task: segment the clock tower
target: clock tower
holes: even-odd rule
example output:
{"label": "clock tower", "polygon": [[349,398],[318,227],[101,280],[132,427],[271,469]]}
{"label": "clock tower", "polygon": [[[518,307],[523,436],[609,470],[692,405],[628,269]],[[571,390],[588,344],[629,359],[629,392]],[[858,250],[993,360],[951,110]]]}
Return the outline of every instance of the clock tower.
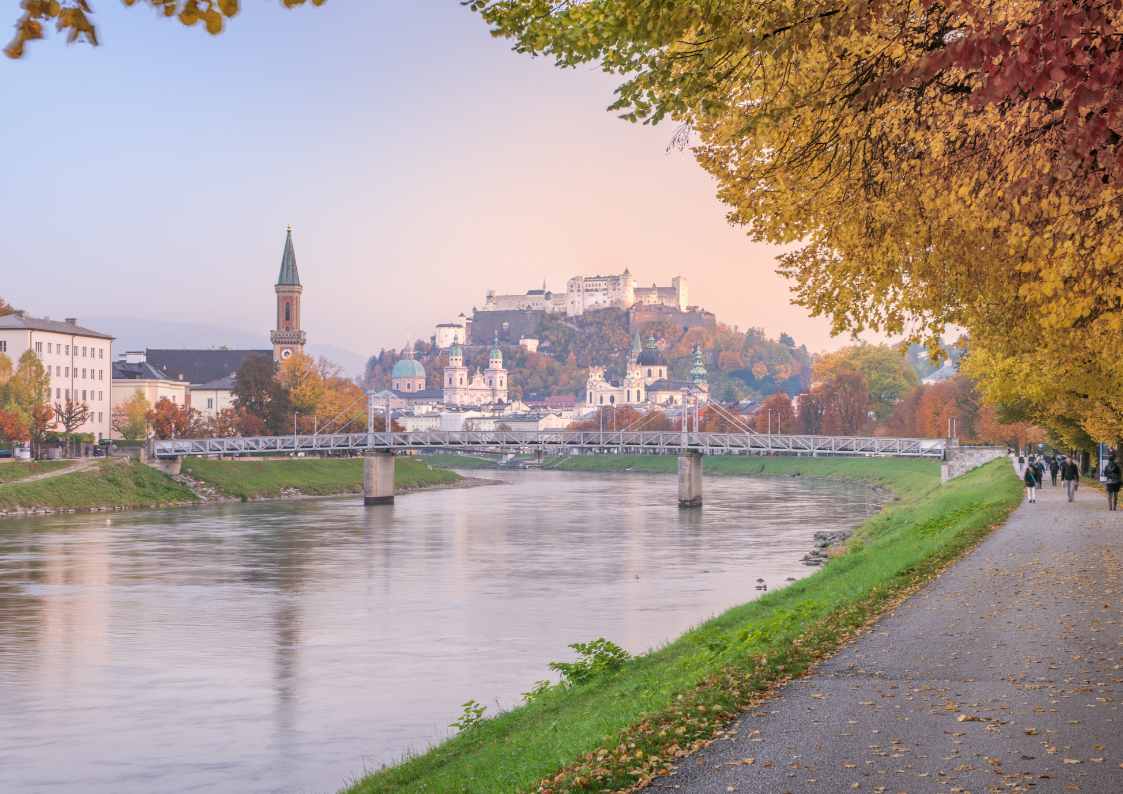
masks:
{"label": "clock tower", "polygon": [[270,333],[274,360],[279,363],[290,357],[294,353],[302,353],[306,340],[306,334],[301,328],[301,297],[303,289],[299,277],[292,238],[291,225],[287,232],[279,275],[275,285],[276,301],[276,318],[275,329]]}

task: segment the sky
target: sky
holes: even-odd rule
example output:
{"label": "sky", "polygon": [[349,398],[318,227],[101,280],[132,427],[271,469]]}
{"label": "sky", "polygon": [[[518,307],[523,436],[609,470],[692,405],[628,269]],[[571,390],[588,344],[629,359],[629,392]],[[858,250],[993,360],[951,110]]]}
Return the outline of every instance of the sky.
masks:
{"label": "sky", "polygon": [[36,315],[94,317],[110,325],[151,326],[150,348],[166,345],[167,323],[200,324],[267,339],[286,224],[292,226],[304,292],[303,319],[310,341],[364,354],[432,335],[434,325],[483,304],[486,289],[518,293],[545,284],[559,290],[570,275],[631,271],[642,285],[686,276],[691,299],[728,324],[789,333],[813,351],[836,348],[849,340],[830,338],[828,322],[790,304],[788,285],[774,272],[776,248],[755,243],[727,222],[712,181],[686,152],[667,149],[675,127],[630,125],[606,110],[616,81],[593,67],[560,71],[548,61],[517,54],[456,0],[330,0],[322,7],[288,11],[272,0],[248,3],[219,38],[161,19],[141,4],[127,9],[115,0],[94,3],[102,46],[68,45],[57,34],[32,44],[24,60],[0,63],[5,188],[0,194],[4,246],[0,295]]}

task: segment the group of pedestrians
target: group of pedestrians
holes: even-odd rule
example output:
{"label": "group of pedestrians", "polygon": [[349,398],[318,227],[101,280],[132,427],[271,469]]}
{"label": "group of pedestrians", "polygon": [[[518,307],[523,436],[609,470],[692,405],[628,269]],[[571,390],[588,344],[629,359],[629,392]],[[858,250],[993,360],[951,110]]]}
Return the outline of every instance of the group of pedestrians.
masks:
{"label": "group of pedestrians", "polygon": [[[1057,486],[1059,478],[1065,488],[1068,503],[1074,501],[1079,487],[1080,479],[1079,466],[1071,456],[1059,455],[1029,455],[1028,460],[1018,457],[1018,464],[1021,469],[1026,492],[1026,500],[1030,503],[1037,503],[1037,489],[1042,487],[1045,482],[1047,472],[1052,486]],[[1119,491],[1123,485],[1123,471],[1116,459],[1115,452],[1110,452],[1103,470],[1104,485],[1107,494],[1109,511],[1117,511]]]}

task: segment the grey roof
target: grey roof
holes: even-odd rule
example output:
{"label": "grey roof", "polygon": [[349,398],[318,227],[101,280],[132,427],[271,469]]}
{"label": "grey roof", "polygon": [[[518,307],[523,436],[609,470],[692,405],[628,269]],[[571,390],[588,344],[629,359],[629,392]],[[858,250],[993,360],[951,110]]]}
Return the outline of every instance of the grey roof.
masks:
{"label": "grey roof", "polygon": [[391,393],[396,397],[406,400],[443,400],[443,390],[439,389],[427,389],[418,391],[392,391]]}
{"label": "grey roof", "polygon": [[231,375],[220,378],[204,383],[196,384],[192,384],[192,389],[197,391],[212,390],[233,390],[236,380],[235,375]]}
{"label": "grey roof", "polygon": [[253,356],[262,356],[273,362],[273,350],[177,349],[146,349],[146,361],[162,373],[164,377],[174,380],[183,380],[193,384],[209,384],[214,381],[234,376],[247,359]]}
{"label": "grey roof", "polygon": [[277,286],[300,286],[300,281],[292,239],[292,231],[290,226],[287,230],[282,260],[278,277]]}
{"label": "grey roof", "polygon": [[656,391],[680,391],[684,390],[693,391],[697,390],[697,384],[691,381],[664,379],[652,383],[646,387],[647,392]]}
{"label": "grey roof", "polygon": [[112,365],[112,379],[117,380],[168,380],[168,376],[146,362],[130,363],[123,361],[114,361]]}
{"label": "grey roof", "polygon": [[76,335],[106,339],[111,339],[115,337],[73,323],[33,317],[21,312],[17,312],[0,317],[0,329],[19,329],[34,330]]}

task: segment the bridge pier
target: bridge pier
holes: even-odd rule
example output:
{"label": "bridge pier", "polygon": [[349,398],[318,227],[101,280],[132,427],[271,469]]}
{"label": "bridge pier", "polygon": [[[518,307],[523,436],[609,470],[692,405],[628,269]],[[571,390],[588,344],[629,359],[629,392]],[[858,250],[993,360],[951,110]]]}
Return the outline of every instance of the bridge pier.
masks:
{"label": "bridge pier", "polygon": [[678,484],[679,508],[694,508],[702,506],[702,454],[698,452],[688,451],[680,454],[678,460]]}
{"label": "bridge pier", "polygon": [[363,489],[364,505],[390,504],[394,503],[395,458],[392,452],[386,451],[371,451],[364,456],[363,479]]}

